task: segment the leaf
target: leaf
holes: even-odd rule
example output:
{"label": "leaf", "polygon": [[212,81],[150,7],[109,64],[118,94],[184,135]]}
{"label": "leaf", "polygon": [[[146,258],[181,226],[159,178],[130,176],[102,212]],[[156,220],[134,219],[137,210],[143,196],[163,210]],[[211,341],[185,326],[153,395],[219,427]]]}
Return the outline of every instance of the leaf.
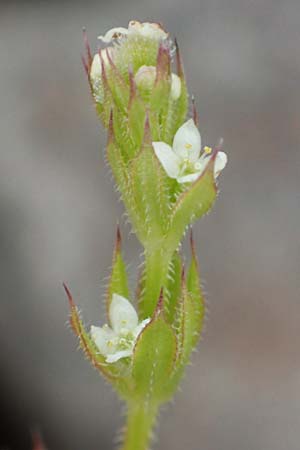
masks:
{"label": "leaf", "polygon": [[176,250],[187,227],[210,210],[213,205],[216,198],[217,192],[214,176],[214,164],[217,151],[216,150],[204,172],[196,181],[189,186],[189,188],[180,195],[172,209],[168,228],[169,230],[169,234],[167,241],[169,248]]}
{"label": "leaf", "polygon": [[143,146],[139,153],[130,164],[130,175],[133,185],[134,194],[138,208],[144,221],[144,227],[147,234],[146,240],[142,243],[146,246],[149,246],[149,243],[157,240],[163,237],[168,219],[169,211],[168,205],[169,201],[166,180],[166,176],[153,150],[148,121],[146,120]]}
{"label": "leaf", "polygon": [[198,341],[202,331],[205,314],[205,301],[202,290],[199,269],[199,265],[195,249],[192,231],[190,237],[190,242],[191,252],[192,256],[190,265],[187,274],[187,292],[191,299],[194,304],[194,312],[196,319],[195,323],[194,338],[194,345],[196,345]]}
{"label": "leaf", "polygon": [[109,322],[109,315],[108,313],[113,294],[115,293],[124,297],[127,299],[130,297],[129,293],[127,276],[126,272],[126,268],[121,252],[121,236],[119,226],[117,229],[116,241],[114,250],[112,266],[112,270],[109,283],[107,288],[106,301],[107,316]]}
{"label": "leaf", "polygon": [[104,357],[100,354],[98,349],[94,342],[86,331],[80,318],[79,312],[77,307],[74,302],[71,294],[69,290],[65,284],[63,284],[66,293],[68,298],[70,310],[70,323],[73,330],[75,334],[79,339],[79,343],[86,356],[90,361],[95,368],[106,378],[111,381],[117,380],[118,373],[115,367],[106,363]]}
{"label": "leaf", "polygon": [[177,363],[177,367],[180,368],[184,367],[188,362],[192,351],[197,344],[203,321],[203,304],[199,298],[193,294],[189,292],[187,286],[184,271],[182,275],[181,298],[178,311],[177,336],[178,342]]}
{"label": "leaf", "polygon": [[107,157],[113,172],[119,192],[120,191],[122,198],[131,220],[133,227],[142,243],[147,236],[144,219],[141,215],[141,212],[137,203],[132,179],[130,178],[128,169],[124,161],[120,150],[115,141],[113,127],[113,118],[111,113],[109,129],[109,137],[107,147]]}
{"label": "leaf", "polygon": [[169,391],[168,382],[172,372],[176,355],[176,339],[174,333],[163,317],[162,306],[162,297],[152,320],[145,328],[138,338],[134,351],[133,360],[132,375],[134,382],[134,393],[138,399],[160,402],[166,399],[169,395]]}
{"label": "leaf", "polygon": [[143,142],[145,125],[146,113],[146,109],[145,105],[140,97],[137,92],[135,81],[132,73],[130,73],[130,97],[128,109],[128,131],[134,144],[134,148],[129,157],[133,158],[141,147]]}
{"label": "leaf", "polygon": [[182,263],[180,255],[176,251],[170,263],[168,272],[167,279],[164,289],[165,299],[165,316],[168,323],[173,324],[177,307],[178,307],[178,302],[180,298],[181,292],[181,283]]}

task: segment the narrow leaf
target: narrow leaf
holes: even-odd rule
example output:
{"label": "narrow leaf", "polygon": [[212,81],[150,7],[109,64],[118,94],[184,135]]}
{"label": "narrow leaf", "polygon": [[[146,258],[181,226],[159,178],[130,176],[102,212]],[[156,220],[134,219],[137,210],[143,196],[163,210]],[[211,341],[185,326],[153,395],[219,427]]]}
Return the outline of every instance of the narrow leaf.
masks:
{"label": "narrow leaf", "polygon": [[113,294],[115,293],[124,297],[127,299],[130,297],[129,294],[128,283],[126,271],[126,267],[122,256],[121,249],[121,236],[119,226],[117,230],[115,246],[113,255],[112,270],[109,283],[107,288],[106,301],[107,316],[109,322],[109,315],[108,313]]}

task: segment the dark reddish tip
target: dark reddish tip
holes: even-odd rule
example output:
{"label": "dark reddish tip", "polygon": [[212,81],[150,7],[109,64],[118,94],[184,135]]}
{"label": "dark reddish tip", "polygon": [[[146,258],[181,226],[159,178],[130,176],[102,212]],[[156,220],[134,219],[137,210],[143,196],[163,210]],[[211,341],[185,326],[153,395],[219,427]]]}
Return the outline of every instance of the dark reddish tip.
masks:
{"label": "dark reddish tip", "polygon": [[183,263],[182,267],[181,276],[181,283],[184,284],[185,284],[185,267]]}
{"label": "dark reddish tip", "polygon": [[130,103],[132,100],[136,95],[136,84],[134,78],[133,70],[131,66],[130,66],[128,71],[130,87]]}
{"label": "dark reddish tip", "polygon": [[112,141],[114,136],[113,118],[113,109],[111,109],[110,114],[109,120],[108,133],[108,142]]}
{"label": "dark reddish tip", "polygon": [[192,99],[192,113],[194,122],[197,127],[198,127],[199,123],[199,118],[195,103],[195,98],[193,94]]}
{"label": "dark reddish tip", "polygon": [[178,42],[176,38],[175,39],[176,57],[176,61],[177,73],[178,75],[181,79],[184,78],[184,74],[183,65],[179,48]]}
{"label": "dark reddish tip", "polygon": [[151,132],[150,123],[149,114],[147,110],[146,112],[144,128],[144,135],[143,142],[146,143],[151,143],[152,141]]}
{"label": "dark reddish tip", "polygon": [[91,65],[93,57],[92,59],[92,57],[90,45],[88,40],[86,28],[84,26],[83,29],[83,36],[86,52],[88,60],[88,65]]}
{"label": "dark reddish tip", "polygon": [[63,283],[63,286],[65,291],[68,298],[69,304],[71,308],[75,306],[72,296],[70,291],[65,283]]}
{"label": "dark reddish tip", "polygon": [[161,80],[170,78],[171,68],[171,59],[169,46],[167,45],[163,42],[162,41],[159,47],[157,58],[157,68],[156,79],[155,83],[157,83]]}
{"label": "dark reddish tip", "polygon": [[120,229],[119,224],[117,227],[116,237],[116,241],[115,246],[116,252],[120,252],[121,246],[121,241],[122,241]]}
{"label": "dark reddish tip", "polygon": [[191,228],[190,233],[190,244],[192,255],[193,258],[196,259],[195,240],[194,242],[193,230]]}
{"label": "dark reddish tip", "polygon": [[163,293],[163,288],[161,288],[158,301],[154,312],[153,319],[157,318],[163,311],[164,298]]}

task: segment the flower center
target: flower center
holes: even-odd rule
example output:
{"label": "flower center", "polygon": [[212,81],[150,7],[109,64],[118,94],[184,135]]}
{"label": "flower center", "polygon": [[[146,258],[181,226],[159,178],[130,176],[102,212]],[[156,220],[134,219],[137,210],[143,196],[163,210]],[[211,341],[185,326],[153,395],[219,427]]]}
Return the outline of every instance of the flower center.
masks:
{"label": "flower center", "polygon": [[118,337],[116,341],[116,347],[118,351],[122,350],[126,350],[132,348],[135,339],[133,333],[127,329],[125,329],[125,328],[121,330]]}

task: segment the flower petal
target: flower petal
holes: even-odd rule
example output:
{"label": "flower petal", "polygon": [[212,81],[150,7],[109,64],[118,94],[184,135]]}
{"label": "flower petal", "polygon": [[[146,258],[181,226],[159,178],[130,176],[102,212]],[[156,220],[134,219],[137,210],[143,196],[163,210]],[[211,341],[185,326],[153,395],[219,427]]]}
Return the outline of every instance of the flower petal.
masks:
{"label": "flower petal", "polygon": [[117,361],[122,358],[131,356],[133,353],[133,347],[130,349],[118,351],[113,354],[107,355],[106,360],[106,362],[111,363],[113,363]]}
{"label": "flower petal", "polygon": [[98,53],[97,52],[94,56],[91,66],[90,71],[90,77],[93,79],[100,77],[101,77],[102,71],[102,67],[100,57]]}
{"label": "flower petal", "polygon": [[180,183],[187,183],[194,182],[201,174],[203,170],[199,172],[197,172],[183,176],[177,178],[177,182]]}
{"label": "flower petal", "polygon": [[165,170],[167,174],[170,178],[175,178],[179,175],[180,169],[180,158],[177,156],[169,145],[163,142],[152,142],[153,147],[156,155]]}
{"label": "flower petal", "polygon": [[111,328],[110,328],[106,325],[103,327],[99,327],[91,326],[91,331],[90,329],[91,336],[93,340],[98,348],[101,354],[105,356],[116,351],[116,335]]}
{"label": "flower petal", "polygon": [[144,37],[148,37],[154,39],[161,40],[165,39],[169,36],[168,35],[158,23],[152,23],[146,22],[142,23],[138,21],[133,20],[129,22],[128,30],[129,34],[138,34]]}
{"label": "flower petal", "polygon": [[225,152],[219,151],[216,158],[214,168],[214,174],[216,178],[225,167],[227,163],[228,157],[227,159],[227,155]]}
{"label": "flower petal", "polygon": [[136,312],[134,308],[130,302],[125,298],[117,294],[113,294],[113,295],[109,310],[109,316],[113,331],[118,334],[119,334],[122,329],[132,330],[135,329],[138,324],[138,317]]}
{"label": "flower petal", "polygon": [[105,43],[109,43],[114,40],[123,37],[123,36],[128,34],[128,30],[125,28],[121,27],[117,27],[105,32],[107,33],[103,36],[98,36],[98,39]]}
{"label": "flower petal", "polygon": [[174,138],[173,145],[173,150],[179,157],[183,159],[187,159],[191,162],[196,162],[199,157],[200,153],[201,145],[201,137],[199,131],[195,125],[193,119],[190,119],[182,125],[177,131]]}
{"label": "flower petal", "polygon": [[139,335],[145,327],[151,320],[151,318],[147,318],[138,324],[138,325],[135,329],[134,331],[133,329],[133,334],[136,340]]}

